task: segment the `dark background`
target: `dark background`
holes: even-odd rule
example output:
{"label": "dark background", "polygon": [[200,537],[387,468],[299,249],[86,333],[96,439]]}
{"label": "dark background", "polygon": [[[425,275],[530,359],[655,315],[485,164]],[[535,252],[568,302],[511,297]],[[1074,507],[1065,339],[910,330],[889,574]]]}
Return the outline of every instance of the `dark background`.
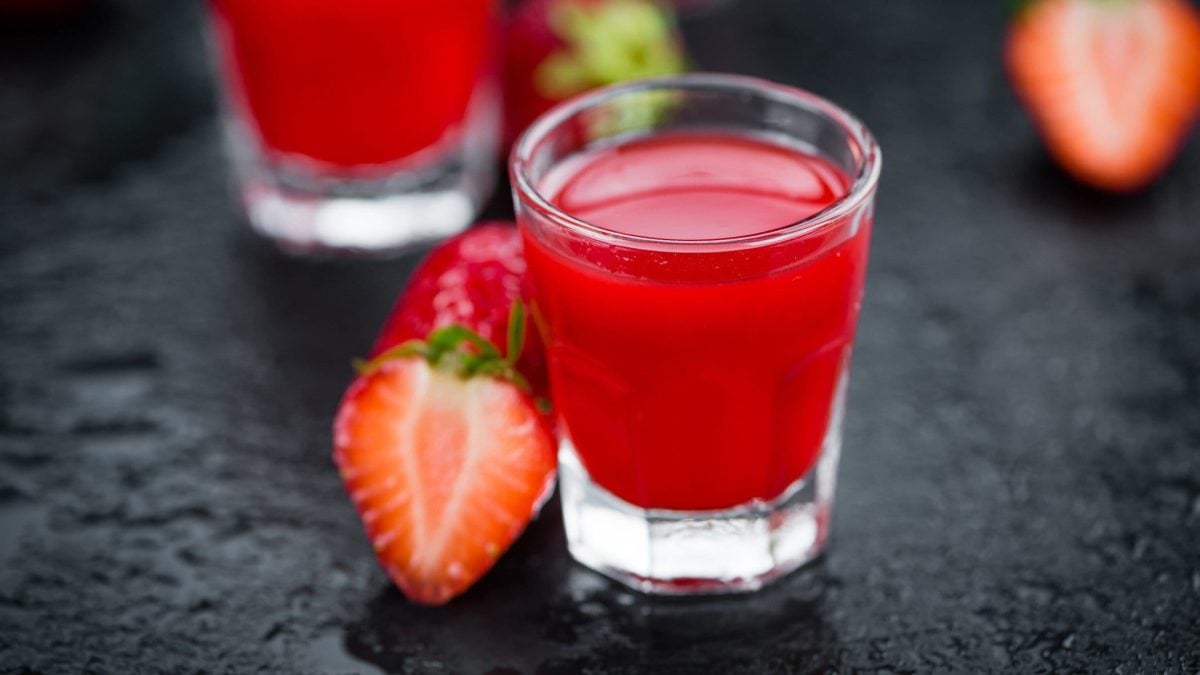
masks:
{"label": "dark background", "polygon": [[[567,561],[557,504],[552,504],[490,576],[444,609],[410,606],[378,569],[329,458],[329,424],[353,357],[364,352],[415,261],[315,263],[283,258],[246,235],[227,196],[197,3],[107,0],[65,25],[0,27],[0,672],[723,672],[1075,671],[1193,673],[1200,669],[1200,157],[1195,140],[1161,182],[1137,197],[1110,198],[1074,185],[1047,160],[1003,78],[1000,53],[1006,11],[1001,2],[745,0],[684,21],[689,47],[700,68],[756,74],[813,89],[857,112],[878,136],[885,158],[868,290],[854,367],[832,550],[822,562],[755,596],[686,601],[639,597]],[[488,213],[511,212],[502,187]]]}

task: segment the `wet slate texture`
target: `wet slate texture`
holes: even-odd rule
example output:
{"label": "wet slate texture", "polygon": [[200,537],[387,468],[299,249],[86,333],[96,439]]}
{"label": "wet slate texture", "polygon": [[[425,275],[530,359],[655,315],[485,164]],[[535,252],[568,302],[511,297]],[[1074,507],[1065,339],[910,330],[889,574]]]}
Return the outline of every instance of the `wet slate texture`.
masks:
{"label": "wet slate texture", "polygon": [[[1004,14],[997,2],[740,0],[686,20],[687,36],[699,67],[757,74],[812,88],[856,110],[877,133],[886,156],[869,286],[856,355],[832,551],[821,563],[756,596],[687,601],[648,599],[569,563],[554,504],[479,586],[446,608],[426,609],[409,605],[378,570],[329,460],[329,423],[353,357],[364,352],[415,261],[308,263],[281,257],[246,236],[227,199],[196,3],[108,0],[73,21],[0,29],[0,672],[617,673],[1200,671],[1200,190],[1200,150],[1194,140],[1158,186],[1135,197],[1110,198],[1073,185],[1046,160],[1003,80],[999,57]],[[500,189],[490,213],[510,212]]]}

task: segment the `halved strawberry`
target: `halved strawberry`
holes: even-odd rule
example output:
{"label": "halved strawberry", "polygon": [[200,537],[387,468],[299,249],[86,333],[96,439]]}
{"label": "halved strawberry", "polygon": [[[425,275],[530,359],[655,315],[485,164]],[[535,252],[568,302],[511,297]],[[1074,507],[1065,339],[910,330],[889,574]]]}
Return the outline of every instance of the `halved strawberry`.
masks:
{"label": "halved strawberry", "polygon": [[[372,350],[372,356],[376,356],[408,340],[425,336],[435,329],[455,324],[469,328],[504,351],[508,349],[505,332],[510,309],[515,301],[530,298],[522,241],[514,223],[496,221],[481,224],[444,242],[430,252],[413,274],[390,314]],[[548,382],[544,347],[540,334],[534,331],[528,335],[518,367],[529,381],[536,396],[548,397]]]}
{"label": "halved strawberry", "polygon": [[[409,341],[367,364],[345,394],[334,425],[334,458],[382,566],[401,590],[414,602],[437,606],[461,594],[493,566],[533,518],[550,489],[555,471],[555,446],[544,416],[538,412],[522,377],[514,370],[516,351],[503,358],[494,345],[464,327],[455,325],[435,330],[426,341]],[[509,342],[519,347],[523,340],[524,312],[518,303],[511,316]]]}
{"label": "halved strawberry", "polygon": [[1064,168],[1087,184],[1114,191],[1129,191],[1144,186],[1162,171],[1176,154],[1200,108],[1200,16],[1187,0],[1034,0],[1022,11],[1010,30],[1006,50],[1007,69],[1016,89],[1034,119],[1048,147]]}

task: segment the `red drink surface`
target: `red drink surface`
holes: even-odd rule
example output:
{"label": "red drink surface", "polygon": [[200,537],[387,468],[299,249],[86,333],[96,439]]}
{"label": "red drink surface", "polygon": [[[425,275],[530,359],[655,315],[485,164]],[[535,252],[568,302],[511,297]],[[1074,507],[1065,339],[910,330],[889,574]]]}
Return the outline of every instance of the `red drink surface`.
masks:
{"label": "red drink surface", "polygon": [[[563,426],[593,480],[617,496],[640,507],[697,510],[726,508],[755,499],[773,499],[813,468],[829,425],[833,400],[846,365],[861,300],[870,227],[869,217],[855,225],[846,217],[785,241],[755,246],[663,246],[655,244],[608,245],[589,239],[536,237],[528,220],[523,222],[528,260],[548,341],[555,405]],[[570,215],[620,233],[679,240],[745,236],[778,230],[821,211],[847,193],[849,179],[828,161],[795,149],[732,134],[690,133],[639,140],[573,157],[553,168],[539,186],[541,193]]]}
{"label": "red drink surface", "polygon": [[334,166],[348,167],[396,162],[439,144],[463,124],[471,97],[483,76],[493,44],[493,0],[210,0],[221,66],[236,109],[251,120],[268,151],[300,155]]}

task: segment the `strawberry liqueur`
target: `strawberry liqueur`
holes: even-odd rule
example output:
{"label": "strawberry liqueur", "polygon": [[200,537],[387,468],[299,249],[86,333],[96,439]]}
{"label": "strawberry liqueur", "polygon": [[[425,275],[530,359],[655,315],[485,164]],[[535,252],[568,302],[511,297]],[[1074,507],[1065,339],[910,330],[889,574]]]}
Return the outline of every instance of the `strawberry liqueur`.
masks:
{"label": "strawberry liqueur", "polygon": [[519,142],[512,161],[517,208],[535,299],[535,318],[545,338],[560,441],[560,487],[570,550],[579,561],[643,591],[666,593],[750,591],[816,557],[824,546],[841,438],[841,422],[851,349],[862,298],[879,160],[877,147],[862,124],[826,101],[801,91],[736,76],[691,75],[611,88],[567,104],[543,117]]}
{"label": "strawberry liqueur", "polygon": [[[525,249],[553,341],[551,363],[560,415],[584,466],[599,484],[623,500],[647,509],[712,510],[775,497],[811,470],[818,457],[857,318],[866,261],[867,226],[818,256],[778,269],[764,269],[764,260],[735,251],[707,257],[705,266],[671,264],[682,254],[640,250],[607,263],[626,272],[618,276],[554,253],[530,236]],[[849,180],[835,166],[815,156],[739,135],[707,133],[658,136],[592,152],[563,163],[545,178],[542,191],[561,209],[591,223],[620,233],[686,240],[715,239],[767,233],[813,215],[845,195]]]}
{"label": "strawberry liqueur", "polygon": [[[252,119],[268,154],[296,155],[340,168],[388,164],[416,156],[461,132],[472,95],[484,68],[490,41],[488,21],[491,0],[352,0],[212,0],[226,77],[239,85],[238,103]],[[342,4],[353,6],[353,13],[341,9]]]}

